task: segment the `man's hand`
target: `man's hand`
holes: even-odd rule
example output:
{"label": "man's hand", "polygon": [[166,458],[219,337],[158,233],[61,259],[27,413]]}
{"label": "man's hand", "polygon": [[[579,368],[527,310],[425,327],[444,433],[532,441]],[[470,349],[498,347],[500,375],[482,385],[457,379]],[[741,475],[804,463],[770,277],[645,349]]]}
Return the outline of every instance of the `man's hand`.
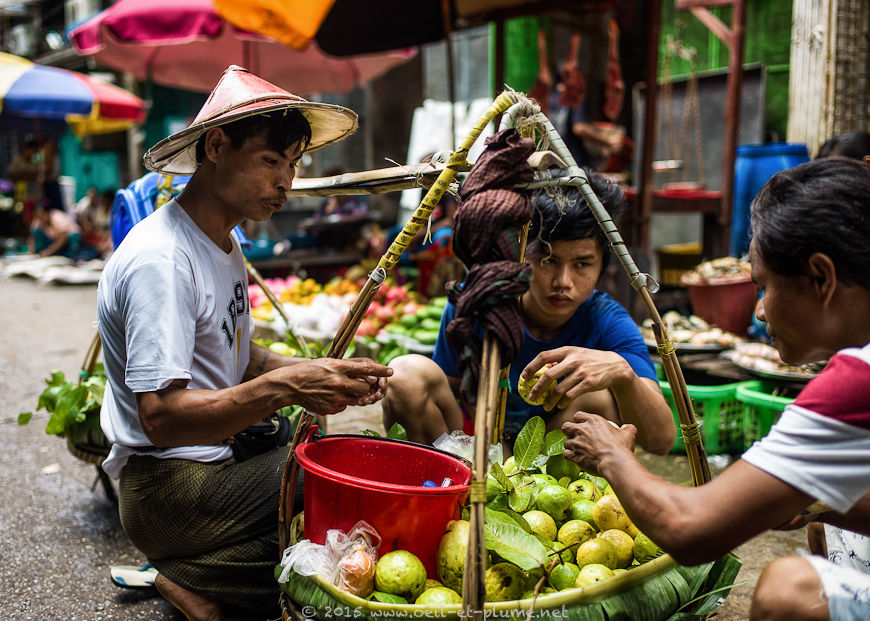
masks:
{"label": "man's hand", "polygon": [[631,381],[635,375],[627,361],[617,353],[570,346],[567,346],[539,353],[523,370],[522,377],[531,378],[540,368],[552,363],[551,367],[545,370],[529,394],[530,401],[536,399],[551,382],[561,378],[542,407],[549,411],[556,407],[565,408],[570,402],[586,392],[601,390]]}
{"label": "man's hand", "polygon": [[562,424],[562,430],[567,436],[564,445],[564,457],[578,464],[582,470],[600,476],[606,467],[606,462],[613,464],[625,463],[632,458],[637,430],[634,425],[626,424],[619,428],[614,427],[607,419],[597,415],[578,411],[574,416],[574,421]]}
{"label": "man's hand", "polygon": [[[370,376],[366,378],[370,385],[370,389],[369,393],[360,399],[357,405],[369,405],[377,402],[384,398],[387,388],[388,376]],[[368,359],[363,358],[352,358],[352,360],[363,362]],[[391,371],[390,376],[392,373],[392,368],[388,367]]]}
{"label": "man's hand", "polygon": [[386,378],[392,375],[392,369],[367,359],[341,359],[322,358],[300,363],[279,370],[288,374],[287,381],[292,384],[298,397],[294,402],[317,414],[333,414],[341,411],[351,405],[364,405],[373,403],[382,398],[386,387]]}

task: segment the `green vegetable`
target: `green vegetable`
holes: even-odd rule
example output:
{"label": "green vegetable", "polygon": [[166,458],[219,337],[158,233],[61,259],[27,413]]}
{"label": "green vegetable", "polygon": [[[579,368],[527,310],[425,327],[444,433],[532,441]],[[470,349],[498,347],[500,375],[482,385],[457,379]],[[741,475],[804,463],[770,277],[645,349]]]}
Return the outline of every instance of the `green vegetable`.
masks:
{"label": "green vegetable", "polygon": [[424,318],[419,324],[418,328],[424,330],[437,332],[440,328],[440,320],[431,318]]}
{"label": "green vegetable", "polygon": [[436,343],[438,336],[438,330],[425,330],[419,329],[413,331],[410,336],[424,345],[433,345]]}
{"label": "green vegetable", "polygon": [[[54,370],[46,381],[47,388],[40,394],[36,409],[45,410],[51,414],[45,429],[47,434],[68,437],[75,427],[84,423],[87,419],[92,417],[98,421],[105,388],[106,380],[102,364],[98,364],[94,372],[80,383],[67,380],[62,371]],[[33,412],[23,412],[18,415],[19,425],[27,425],[33,416]]]}

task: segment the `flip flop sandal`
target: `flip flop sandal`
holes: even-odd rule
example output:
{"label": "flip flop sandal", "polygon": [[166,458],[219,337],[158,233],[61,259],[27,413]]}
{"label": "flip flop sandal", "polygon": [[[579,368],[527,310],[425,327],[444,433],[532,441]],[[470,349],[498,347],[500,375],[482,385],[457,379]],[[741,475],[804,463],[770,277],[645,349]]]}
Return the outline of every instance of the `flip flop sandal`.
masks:
{"label": "flip flop sandal", "polygon": [[148,589],[153,588],[158,571],[152,564],[146,563],[142,567],[122,565],[111,566],[110,571],[111,580],[116,585],[123,588],[140,589]]}

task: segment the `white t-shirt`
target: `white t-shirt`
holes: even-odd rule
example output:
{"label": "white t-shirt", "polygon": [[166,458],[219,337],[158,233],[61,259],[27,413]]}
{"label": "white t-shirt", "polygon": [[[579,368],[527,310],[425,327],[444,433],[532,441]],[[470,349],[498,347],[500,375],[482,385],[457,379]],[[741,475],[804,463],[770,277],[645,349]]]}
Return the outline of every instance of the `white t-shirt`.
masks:
{"label": "white t-shirt", "polygon": [[834,355],[824,371],[804,388],[764,439],[756,443],[743,455],[743,459],[842,513],[848,511],[870,488],[870,343],[862,348],[847,348]]}
{"label": "white t-shirt", "polygon": [[112,255],[102,273],[98,289],[98,319],[108,383],[101,413],[101,427],[113,447],[102,468],[117,479],[129,456],[133,453],[213,462],[232,456],[227,443],[165,448],[153,447],[139,423],[135,393],[160,390],[175,380],[184,380],[191,389],[222,389],[239,384],[249,363],[251,318],[244,258],[234,237],[230,254],[225,253],[197,226],[174,199],[136,225]]}

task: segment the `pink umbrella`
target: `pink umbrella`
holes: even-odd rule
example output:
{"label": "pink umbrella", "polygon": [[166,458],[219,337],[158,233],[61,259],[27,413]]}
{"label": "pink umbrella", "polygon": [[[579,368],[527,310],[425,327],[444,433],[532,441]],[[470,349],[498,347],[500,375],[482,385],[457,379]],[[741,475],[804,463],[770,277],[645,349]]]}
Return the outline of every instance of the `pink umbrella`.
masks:
{"label": "pink umbrella", "polygon": [[209,92],[229,64],[240,64],[268,81],[296,93],[340,93],[361,85],[414,56],[414,49],[339,58],[326,56],[313,41],[304,51],[296,51],[270,38],[237,28],[226,22],[215,10],[213,0],[120,0],[71,32],[70,38],[76,53],[91,56],[104,65],[133,74],[137,79],[189,90]]}

